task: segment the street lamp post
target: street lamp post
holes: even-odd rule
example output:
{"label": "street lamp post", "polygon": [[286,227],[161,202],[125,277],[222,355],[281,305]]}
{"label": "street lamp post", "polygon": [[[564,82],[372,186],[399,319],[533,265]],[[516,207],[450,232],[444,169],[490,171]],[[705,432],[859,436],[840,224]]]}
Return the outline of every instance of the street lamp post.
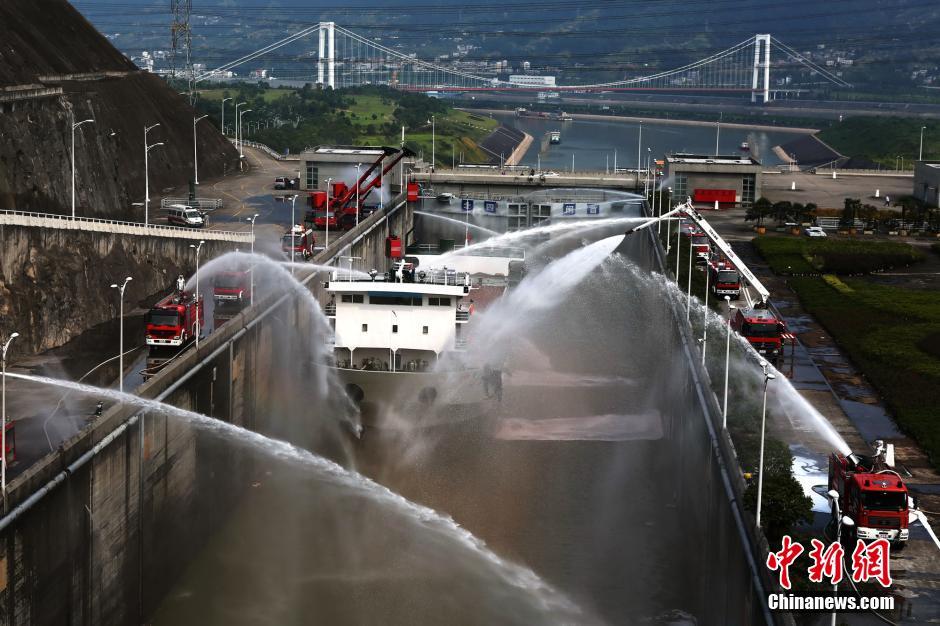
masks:
{"label": "street lamp post", "polygon": [[133,278],[128,276],[121,285],[115,284],[111,284],[111,288],[119,289],[120,295],[120,306],[119,321],[120,325],[119,334],[119,391],[123,394],[123,376],[124,372],[123,363],[124,348],[123,335],[123,311],[124,293],[127,285]]}
{"label": "street lamp post", "polygon": [[639,186],[639,176],[641,164],[641,156],[642,134],[642,120],[639,123],[638,139],[637,154],[636,177],[636,184],[635,186],[637,190]]}
{"label": "street lamp post", "polygon": [[145,210],[145,226],[149,225],[149,151],[153,148],[164,145],[162,141],[151,145],[148,144],[148,135],[149,131],[156,127],[162,125],[159,123],[144,128],[145,162],[145,198],[144,202]]}
{"label": "street lamp post", "polygon": [[678,288],[679,274],[679,266],[681,254],[681,239],[680,241],[682,226],[682,218],[679,218],[677,225],[676,244],[677,259],[676,266],[676,283]]}
{"label": "street lamp post", "polygon": [[355,223],[358,228],[359,223],[360,209],[360,183],[359,185],[361,163],[357,163],[356,166],[357,173],[356,184],[356,214]]}
{"label": "street lamp post", "polygon": [[235,124],[235,132],[236,146],[239,152],[240,159],[244,158],[243,157],[243,152],[241,146],[240,132],[239,125],[239,107],[247,104],[247,102],[241,102],[235,104],[235,113],[236,117]]}
{"label": "street lamp post", "polygon": [[200,117],[194,117],[193,127],[194,147],[194,184],[197,185],[199,184],[198,177],[198,170],[197,147],[197,139],[196,126],[198,122],[208,117],[208,115],[204,115]]}
{"label": "street lamp post", "polygon": [[204,240],[200,240],[198,246],[191,243],[189,247],[195,250],[196,260],[196,270],[195,274],[196,282],[195,300],[196,304],[196,317],[195,346],[198,351],[199,339],[201,330],[200,319],[202,312],[202,304],[200,300],[199,283],[199,254],[205,242]]}
{"label": "street lamp post", "polygon": [[297,234],[295,230],[295,205],[298,194],[294,194],[291,198],[291,204],[292,206],[290,231],[291,235],[291,274],[293,277],[295,270],[294,266],[295,258],[296,238]]}
{"label": "street lamp post", "polygon": [[728,309],[728,318],[726,330],[726,359],[725,368],[724,387],[723,406],[722,410],[723,420],[723,429],[727,430],[727,415],[728,399],[729,377],[730,355],[731,320],[732,312],[736,307],[730,303],[730,296],[725,295],[725,299]]}
{"label": "street lamp post", "polygon": [[705,366],[707,339],[708,317],[708,305],[710,273],[709,270],[707,262],[704,270],[706,279],[704,299],[703,320],[702,352],[702,365]]}
{"label": "street lamp post", "polygon": [[254,110],[250,109],[246,109],[238,113],[237,124],[238,128],[238,132],[240,137],[239,143],[240,159],[244,158],[243,148],[244,140],[244,131],[242,128],[242,119],[243,115]]}
{"label": "street lamp post", "polygon": [[775,379],[775,375],[768,371],[768,363],[763,361],[762,366],[764,377],[762,417],[758,475],[758,484],[756,510],[756,524],[760,528],[761,516],[762,494],[763,479],[764,459],[766,421],[767,389],[769,381]]}
{"label": "street lamp post", "polygon": [[75,180],[75,132],[78,127],[86,123],[93,123],[95,119],[88,119],[75,123],[74,120],[74,112],[72,113],[71,136],[71,199],[72,219],[75,219],[76,215],[76,203]]}
{"label": "street lamp post", "polygon": [[693,244],[693,237],[691,231],[689,234],[689,243],[690,241],[689,249],[688,272],[687,297],[687,321],[690,320],[691,302],[691,286],[692,260],[694,251]]}
{"label": "street lamp post", "polygon": [[6,487],[6,467],[7,463],[6,444],[6,424],[7,418],[5,396],[6,360],[8,349],[13,340],[20,335],[13,331],[3,346],[2,351],[2,408],[0,408],[0,413],[2,413],[2,419],[0,419],[0,446],[2,450],[2,461],[0,461],[0,485],[2,485],[2,492],[5,499]]}
{"label": "street lamp post", "polygon": [[251,233],[251,244],[252,265],[249,270],[250,278],[250,305],[253,305],[254,287],[253,279],[254,259],[253,257],[254,253],[254,229],[256,218],[260,215],[256,213],[251,217],[246,219],[251,225],[250,229]]}
{"label": "street lamp post", "polygon": [[436,161],[436,144],[435,119],[435,115],[431,115],[432,135],[432,160],[431,167],[432,171],[434,170]]}
{"label": "street lamp post", "polygon": [[325,244],[324,249],[328,249],[329,245],[329,230],[330,208],[330,201],[331,203],[330,192],[333,178],[327,178],[326,201],[325,229]]}
{"label": "street lamp post", "polygon": [[225,102],[233,99],[232,97],[222,98],[221,107],[221,127],[223,135],[227,134],[226,133],[225,126]]}
{"label": "street lamp post", "polygon": [[[827,492],[827,496],[831,503],[835,513],[836,523],[836,543],[841,545],[841,529],[843,525],[850,526],[854,526],[854,520],[847,516],[843,516],[839,506],[839,492],[833,489]],[[831,621],[831,626],[836,626],[836,611],[833,610]],[[837,592],[838,583],[833,582],[833,596],[835,597]]]}
{"label": "street lamp post", "polygon": [[918,160],[923,161],[923,144],[924,132],[927,126],[922,126],[920,132],[920,140],[919,155]]}

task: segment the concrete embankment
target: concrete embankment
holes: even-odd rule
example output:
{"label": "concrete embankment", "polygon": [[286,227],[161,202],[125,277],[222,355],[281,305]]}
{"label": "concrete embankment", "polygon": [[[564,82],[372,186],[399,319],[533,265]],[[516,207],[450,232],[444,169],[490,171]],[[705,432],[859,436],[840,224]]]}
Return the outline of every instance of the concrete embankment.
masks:
{"label": "concrete embankment", "polygon": [[510,156],[506,161],[506,165],[517,165],[526,153],[533,142],[533,137],[527,133],[523,133],[524,135],[522,140],[514,150]]}
{"label": "concrete embankment", "polygon": [[480,148],[489,155],[489,163],[496,165],[504,164],[509,165],[515,164],[515,160],[510,163],[510,159],[519,159],[526,151],[521,149],[524,143],[526,150],[532,141],[532,137],[510,125],[502,124],[479,143]]}

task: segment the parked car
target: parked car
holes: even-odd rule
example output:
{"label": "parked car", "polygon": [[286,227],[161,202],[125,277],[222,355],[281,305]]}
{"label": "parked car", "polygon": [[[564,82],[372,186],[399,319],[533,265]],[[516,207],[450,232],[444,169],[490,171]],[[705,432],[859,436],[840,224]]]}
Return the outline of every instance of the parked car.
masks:
{"label": "parked car", "polygon": [[275,177],[274,188],[276,190],[280,190],[289,189],[291,186],[291,180],[286,177]]}
{"label": "parked car", "polygon": [[812,237],[827,237],[827,233],[821,227],[817,226],[809,226],[804,228],[803,233],[805,236]]}

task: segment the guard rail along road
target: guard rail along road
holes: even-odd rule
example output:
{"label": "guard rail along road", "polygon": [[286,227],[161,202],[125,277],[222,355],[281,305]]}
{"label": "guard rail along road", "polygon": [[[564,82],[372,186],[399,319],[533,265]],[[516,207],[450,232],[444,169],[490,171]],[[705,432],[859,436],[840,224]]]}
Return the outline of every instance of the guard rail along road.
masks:
{"label": "guard rail along road", "polygon": [[251,243],[253,236],[250,232],[241,232],[187,228],[174,226],[136,223],[105,219],[80,217],[72,218],[66,215],[38,213],[10,210],[0,211],[0,226],[9,225],[91,231],[134,235],[173,238]]}
{"label": "guard rail along road", "polygon": [[269,155],[272,158],[279,161],[299,161],[300,157],[299,154],[289,155],[281,154],[264,144],[251,141],[242,141],[238,142],[233,138],[229,137],[228,140],[237,146],[240,143],[245,146],[253,147],[262,151]]}

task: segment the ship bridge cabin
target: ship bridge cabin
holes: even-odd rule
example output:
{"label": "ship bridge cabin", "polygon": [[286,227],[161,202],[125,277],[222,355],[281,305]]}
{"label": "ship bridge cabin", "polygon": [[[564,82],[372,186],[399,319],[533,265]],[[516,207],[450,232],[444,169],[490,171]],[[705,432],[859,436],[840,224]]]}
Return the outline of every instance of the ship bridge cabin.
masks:
{"label": "ship bridge cabin", "polygon": [[373,279],[337,280],[336,276],[325,286],[331,298],[325,310],[335,330],[334,359],[337,367],[347,369],[411,372],[428,371],[442,353],[462,348],[461,329],[469,320],[472,309],[470,294],[470,276],[451,270],[409,271],[400,269],[385,276],[379,275]]}

